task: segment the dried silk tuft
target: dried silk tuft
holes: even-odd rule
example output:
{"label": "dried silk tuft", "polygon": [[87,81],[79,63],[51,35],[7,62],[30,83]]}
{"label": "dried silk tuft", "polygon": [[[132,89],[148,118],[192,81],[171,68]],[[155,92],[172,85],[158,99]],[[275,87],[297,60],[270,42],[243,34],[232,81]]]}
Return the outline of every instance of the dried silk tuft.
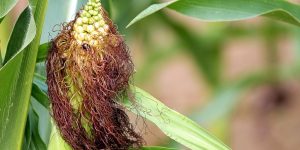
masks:
{"label": "dried silk tuft", "polygon": [[86,6],[77,14],[75,19],[64,26],[59,35],[52,40],[50,49],[47,60],[47,81],[53,117],[56,124],[64,140],[75,150],[98,150],[102,149],[113,150],[117,150],[137,149],[142,145],[143,141],[142,137],[135,132],[122,106],[118,104],[119,97],[127,96],[129,81],[133,73],[134,67],[126,45],[123,39],[117,31],[113,23],[108,17],[99,0],[90,0]]}

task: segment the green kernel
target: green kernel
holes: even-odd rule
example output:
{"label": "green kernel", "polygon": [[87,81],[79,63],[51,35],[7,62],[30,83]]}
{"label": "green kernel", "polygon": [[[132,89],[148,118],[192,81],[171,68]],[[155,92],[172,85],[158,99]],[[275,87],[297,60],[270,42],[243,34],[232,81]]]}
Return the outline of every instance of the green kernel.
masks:
{"label": "green kernel", "polygon": [[77,26],[75,29],[77,33],[83,33],[84,30],[82,26]]}
{"label": "green kernel", "polygon": [[101,21],[103,18],[101,14],[97,14],[97,15]]}
{"label": "green kernel", "polygon": [[92,33],[95,29],[93,25],[88,25],[86,30],[87,32]]}
{"label": "green kernel", "polygon": [[89,20],[87,17],[83,17],[82,20],[83,23],[88,23],[88,19]]}
{"label": "green kernel", "polygon": [[96,6],[95,5],[94,11],[95,11],[99,12],[100,10],[100,8]]}
{"label": "green kernel", "polygon": [[98,16],[93,16],[93,17],[95,21],[99,21],[100,19],[101,18],[97,15]]}
{"label": "green kernel", "polygon": [[98,30],[100,34],[104,35],[105,31],[103,28],[99,28]]}
{"label": "green kernel", "polygon": [[86,32],[87,29],[87,26],[89,25],[84,24],[83,27],[83,28]]}
{"label": "green kernel", "polygon": [[99,22],[101,27],[105,25],[105,21],[104,20],[100,20]]}
{"label": "green kernel", "polygon": [[85,41],[90,41],[91,40],[91,36],[90,36],[86,34],[84,38]]}
{"label": "green kernel", "polygon": [[94,11],[93,10],[89,10],[88,12],[91,16],[92,15]]}
{"label": "green kernel", "polygon": [[82,17],[86,17],[88,13],[86,10],[83,10],[81,14]]}
{"label": "green kernel", "polygon": [[100,34],[96,31],[94,31],[90,34],[95,37],[96,36]]}
{"label": "green kernel", "polygon": [[84,33],[79,33],[77,37],[79,39],[77,40],[83,41],[85,38],[86,34]]}
{"label": "green kernel", "polygon": [[89,18],[89,24],[94,24],[95,20],[93,18]]}
{"label": "green kernel", "polygon": [[98,12],[94,10],[93,13],[94,17],[95,16],[99,13]]}
{"label": "green kernel", "polygon": [[76,23],[78,25],[82,25],[83,23],[82,18],[77,18]]}
{"label": "green kernel", "polygon": [[97,22],[94,24],[95,28],[98,28],[96,29],[100,28],[100,24],[101,23]]}

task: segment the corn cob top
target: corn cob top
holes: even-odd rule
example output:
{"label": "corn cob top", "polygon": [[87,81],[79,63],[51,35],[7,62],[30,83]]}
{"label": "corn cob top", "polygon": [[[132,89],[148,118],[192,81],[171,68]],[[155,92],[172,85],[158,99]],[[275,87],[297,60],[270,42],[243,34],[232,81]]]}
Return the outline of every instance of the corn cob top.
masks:
{"label": "corn cob top", "polygon": [[108,34],[109,27],[106,23],[104,18],[103,17],[101,7],[101,1],[99,0],[89,0],[88,2],[81,11],[78,18],[75,21],[73,28],[73,35],[79,44],[83,44],[85,43],[93,46],[94,45],[99,45],[98,41]]}

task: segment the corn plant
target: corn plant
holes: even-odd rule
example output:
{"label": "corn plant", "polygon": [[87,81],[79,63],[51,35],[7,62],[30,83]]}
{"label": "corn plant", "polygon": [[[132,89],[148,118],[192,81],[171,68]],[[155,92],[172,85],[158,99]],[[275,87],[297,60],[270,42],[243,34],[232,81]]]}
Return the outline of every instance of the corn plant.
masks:
{"label": "corn plant", "polygon": [[[47,20],[46,15],[48,0],[28,0],[28,5],[17,18],[17,22],[12,29],[7,46],[0,51],[0,147],[4,150],[35,149],[39,150],[102,149],[137,149],[166,150],[171,148],[155,146],[149,147],[145,146],[142,138],[134,129],[128,118],[125,109],[154,123],[164,133],[179,144],[194,150],[229,150],[230,148],[196,122],[168,107],[145,91],[135,86],[132,78],[140,78],[133,76],[134,66],[130,56],[130,51],[124,39],[120,34],[111,18],[114,5],[127,3],[108,0],[95,0],[83,1],[83,6],[71,15],[74,17],[66,22],[58,22],[54,24],[63,24],[58,34],[46,43],[40,42],[46,26],[43,21]],[[137,24],[147,20],[149,15],[156,15],[179,35],[185,37],[182,43],[190,49],[190,53],[194,56],[197,64],[202,71],[208,84],[215,89],[221,89],[213,102],[200,112],[206,116],[213,116],[207,119],[218,119],[220,115],[226,114],[233,108],[237,95],[249,81],[249,78],[228,87],[223,88],[219,73],[219,51],[211,55],[202,49],[218,49],[217,45],[222,42],[215,40],[213,46],[197,41],[196,36],[192,34],[183,26],[177,24],[160,10],[164,9],[170,9],[182,14],[204,21],[213,22],[221,22],[243,20],[261,16],[285,22],[300,27],[300,6],[281,0],[229,0],[225,1],[221,0],[173,0],[162,3],[155,1],[134,18],[126,18],[127,20],[132,19],[124,30],[135,30]],[[0,24],[9,18],[8,14],[18,2],[17,0],[1,0],[0,5]],[[210,111],[219,105],[223,105],[225,100],[228,103],[219,111]],[[250,80],[258,80],[254,75]],[[266,78],[270,77],[264,75],[258,77]],[[48,11],[53,11],[49,6]],[[233,99],[228,102],[227,99]]]}

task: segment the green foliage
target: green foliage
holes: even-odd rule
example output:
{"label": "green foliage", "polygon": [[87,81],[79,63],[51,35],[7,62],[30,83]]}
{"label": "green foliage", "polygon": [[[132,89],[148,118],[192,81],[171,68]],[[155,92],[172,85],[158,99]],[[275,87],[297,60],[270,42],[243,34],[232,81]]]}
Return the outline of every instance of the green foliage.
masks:
{"label": "green foliage", "polygon": [[38,63],[41,62],[45,61],[46,57],[47,59],[48,50],[50,47],[49,48],[49,43],[45,43],[41,45],[40,44],[39,48],[36,62]]}
{"label": "green foliage", "polygon": [[50,105],[47,94],[42,91],[38,86],[37,84],[33,83],[32,86],[32,95],[35,99],[39,101],[39,103],[43,105],[45,108],[49,108]]}
{"label": "green foliage", "polygon": [[174,0],[160,4],[154,4],[149,7],[143,11],[128,24],[127,27],[131,26],[131,25],[140,20],[160,10],[172,4],[173,3],[179,1],[177,0]]}
{"label": "green foliage", "polygon": [[175,21],[163,14],[160,14],[159,17],[161,18],[162,22],[169,26],[180,39],[179,40],[183,46],[184,45],[187,49],[187,53],[191,55],[192,58],[194,58],[195,63],[204,76],[206,82],[212,87],[218,87],[220,83],[220,78],[221,72],[220,74],[221,53],[222,39],[218,38],[211,37],[205,36],[199,36],[194,34],[184,26],[182,24]]}
{"label": "green foliage", "polygon": [[7,13],[15,6],[18,1],[19,0],[1,0],[0,3],[0,24],[1,22]]}
{"label": "green foliage", "polygon": [[129,26],[142,19],[166,7],[167,7],[183,14],[200,19],[204,21],[232,21],[248,19],[262,15],[270,18],[282,21],[300,26],[300,14],[299,12],[300,6],[284,1],[280,0],[253,0],[249,1],[241,0],[200,0],[176,0],[159,4],[155,4],[149,7],[141,13],[129,23],[128,27]]}
{"label": "green foliage", "polygon": [[178,142],[191,149],[201,149],[206,150],[204,149],[215,150],[229,150],[230,148],[225,145],[220,141],[198,125],[198,124],[177,112],[169,108],[149,94],[142,90],[136,87],[132,87],[131,90],[133,98],[136,101],[132,104],[130,99],[126,101],[125,106],[131,111],[151,121],[157,125],[165,134],[174,140]]}
{"label": "green foliage", "polygon": [[[149,59],[146,71],[139,78],[148,78],[154,63],[171,56],[171,51],[178,51],[178,45],[187,48],[186,52],[190,54],[203,74],[206,80],[213,89],[212,99],[205,108],[195,112],[192,118],[203,124],[210,124],[221,120],[226,122],[226,118],[236,105],[241,94],[256,85],[269,82],[270,73],[263,71],[238,80],[234,82],[222,81],[220,68],[221,64],[222,48],[225,36],[209,37],[205,35],[197,35],[182,23],[175,21],[163,12],[157,13],[161,9],[168,8],[185,15],[205,21],[231,21],[242,20],[262,16],[300,26],[300,6],[281,0],[253,0],[249,1],[241,0],[174,0],[163,3],[152,5],[143,11],[130,22],[127,27],[154,13],[159,21],[168,27],[179,39],[177,44],[169,50],[164,52],[155,52]],[[49,111],[50,105],[47,95],[47,87],[44,76],[33,72],[37,63],[44,63],[49,49],[49,42],[39,46],[47,3],[47,0],[29,0],[30,4],[19,17],[9,40],[3,63],[0,50],[0,143],[1,149],[14,149],[42,150],[46,149],[53,150],[70,150],[69,146],[64,142],[56,128],[51,122]],[[151,121],[159,127],[165,134],[179,143],[191,149],[227,150],[231,149],[190,119],[169,108],[149,94],[133,85],[131,89],[135,103],[128,99],[123,104],[129,110]],[[131,5],[144,5],[144,3],[132,0],[119,2],[108,0],[103,4],[113,18],[117,12],[124,15],[116,17],[116,21],[122,28],[128,19],[129,11],[133,9]],[[300,73],[299,66],[299,60],[295,66],[287,69],[278,69],[278,80],[284,80],[293,77],[298,77]],[[1,0],[0,5],[0,23],[8,12],[15,6],[18,0]],[[61,22],[50,20],[48,26],[44,26],[44,37],[49,35],[50,27]],[[143,147],[144,150],[170,150],[173,148],[157,147]],[[73,7],[69,7],[62,15],[64,19],[71,15]],[[145,26],[135,29],[144,34],[151,31],[147,30],[149,22]],[[231,34],[232,30],[225,27],[221,34]],[[43,72],[45,69],[43,65],[35,72]],[[274,32],[281,30],[276,28],[269,33],[272,37]],[[53,16],[53,10],[49,10],[49,17]],[[64,2],[63,5],[71,5],[72,2]],[[119,9],[122,5],[123,9]],[[243,33],[245,29],[241,29]]]}
{"label": "green foliage", "polygon": [[28,7],[27,7],[20,16],[13,30],[12,36],[11,36],[7,47],[8,51],[6,53],[4,61],[4,65],[6,63],[14,56],[19,52],[25,48],[34,38],[36,34],[36,29],[34,19],[30,8]]}
{"label": "green foliage", "polygon": [[[41,27],[43,26],[44,14],[47,2],[48,1],[39,1],[36,7],[35,18],[37,29],[37,34],[34,39],[32,43],[28,45],[25,49],[21,50],[11,59],[7,61],[6,65],[1,68],[0,73],[0,81],[1,85],[0,96],[0,121],[1,125],[0,132],[1,133],[0,140],[0,144],[2,149],[20,149],[22,145],[23,137],[26,121],[31,91],[32,80],[35,66],[35,62],[41,34]],[[15,41],[25,41],[31,39],[9,39]],[[27,32],[31,31],[24,28]],[[13,37],[19,38],[17,35]],[[28,19],[31,19],[31,14]],[[29,24],[34,25],[34,22]],[[26,8],[25,12],[29,10]],[[30,43],[28,42],[22,42],[25,43]]]}
{"label": "green foliage", "polygon": [[[20,147],[22,140],[22,133],[24,129],[25,121],[26,121],[27,111],[26,107],[23,107],[28,105],[28,100],[23,100],[23,97],[16,98],[24,91],[19,85],[22,84],[22,81],[18,81],[19,76],[21,76],[20,71],[22,60],[24,54],[24,50],[8,62],[5,66],[1,68],[0,73],[0,84],[1,82],[0,99],[1,103],[0,104],[0,122],[1,126],[0,131],[1,134],[0,139],[0,145],[4,145],[9,146],[10,144],[15,146]],[[22,30],[29,33],[30,32],[35,31],[34,22],[29,8],[26,8],[23,13],[21,16],[27,17],[25,18],[20,18],[16,26],[21,26],[24,22],[24,28]],[[19,52],[21,47],[25,47],[33,40],[33,36],[29,37],[22,36],[20,37],[16,35],[21,31],[14,30],[14,34],[12,36],[11,41],[17,41],[21,44],[28,44],[26,45],[21,45],[21,46],[17,44],[18,48],[13,44],[8,48]],[[33,27],[28,26],[29,24],[33,25]],[[26,40],[28,42],[21,42]],[[23,15],[23,14],[29,14],[30,15]],[[29,21],[34,23],[28,23]],[[26,29],[26,23],[28,24]],[[3,143],[8,143],[7,145]]]}
{"label": "green foliage", "polygon": [[[39,119],[38,115],[33,109],[32,105],[31,103],[29,110],[27,122],[25,131],[25,135],[24,139],[23,148],[25,150],[42,150],[47,149],[47,148],[46,144],[45,144],[40,136],[39,130]],[[33,99],[32,101],[34,101]]]}

